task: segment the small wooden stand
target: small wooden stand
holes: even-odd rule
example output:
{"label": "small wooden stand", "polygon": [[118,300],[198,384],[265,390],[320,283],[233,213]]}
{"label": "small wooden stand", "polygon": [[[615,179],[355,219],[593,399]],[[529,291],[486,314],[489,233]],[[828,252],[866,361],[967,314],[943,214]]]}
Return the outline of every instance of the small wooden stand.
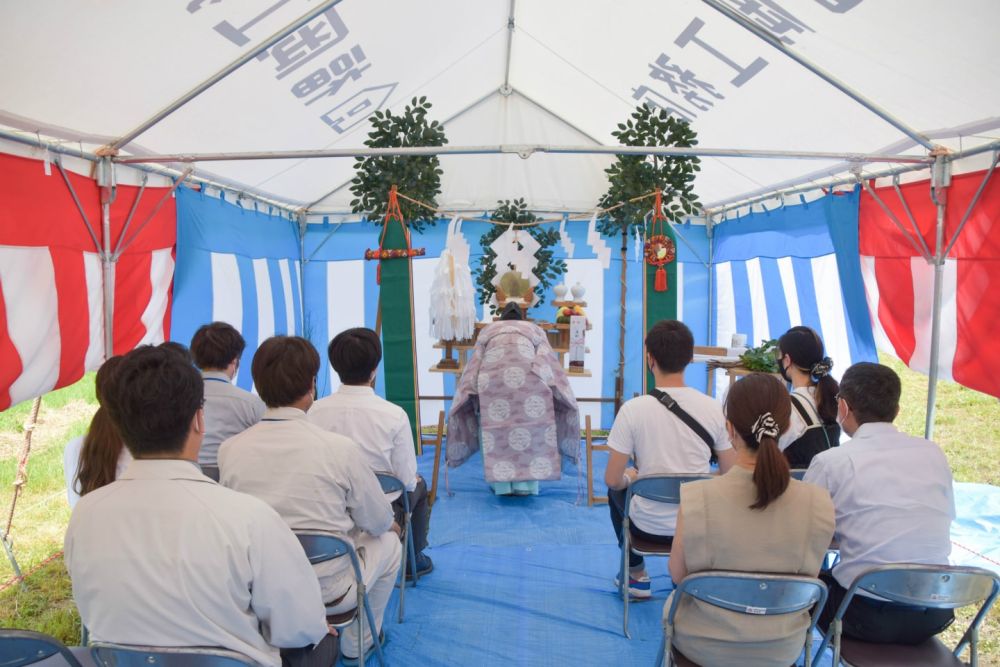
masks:
{"label": "small wooden stand", "polygon": [[593,479],[593,451],[611,451],[607,443],[607,436],[594,436],[592,430],[591,419],[591,415],[585,415],[585,444],[587,475],[587,488],[588,506],[593,506],[595,502],[603,504],[607,504],[608,500],[607,496],[595,496],[593,489],[594,484]]}
{"label": "small wooden stand", "polygon": [[[467,360],[468,351],[474,348],[475,344],[473,340],[463,340],[459,341],[449,340],[441,340],[434,344],[434,349],[440,349],[444,350],[444,356],[435,366],[430,369],[433,372],[460,372],[464,367]],[[458,359],[453,357],[454,351],[458,351]]]}
{"label": "small wooden stand", "polygon": [[432,478],[431,486],[428,493],[428,506],[432,507],[436,499],[442,452],[442,444],[444,436],[445,426],[445,413],[443,410],[439,412],[436,434],[432,435],[421,433],[420,437],[421,453],[424,446],[431,446],[435,448]]}
{"label": "small wooden stand", "polygon": [[[738,358],[728,356],[729,350],[724,347],[702,346],[694,346],[695,363],[706,363],[708,376],[707,389],[706,393],[710,396],[714,396],[715,382],[715,371],[725,371],[729,379],[730,383],[753,372],[742,365]],[[780,374],[772,373],[775,377],[782,379]]]}

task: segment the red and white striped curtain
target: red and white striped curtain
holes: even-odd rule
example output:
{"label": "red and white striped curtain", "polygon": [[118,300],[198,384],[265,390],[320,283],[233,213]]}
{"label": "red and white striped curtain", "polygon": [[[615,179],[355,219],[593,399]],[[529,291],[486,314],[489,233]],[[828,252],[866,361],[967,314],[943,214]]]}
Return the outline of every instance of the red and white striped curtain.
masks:
{"label": "red and white striped curtain", "polygon": [[[945,262],[938,376],[995,396],[1000,396],[1000,356],[996,352],[997,338],[993,329],[1000,321],[1000,173],[991,179]],[[878,347],[895,354],[912,369],[927,373],[930,367],[934,267],[923,258],[871,196],[863,192],[860,204],[860,248],[862,269]],[[984,176],[984,171],[955,176],[943,195],[946,199],[945,246],[951,240]],[[931,254],[935,252],[936,207],[931,200],[928,180],[904,185],[900,188]],[[877,194],[907,228],[911,227],[902,203],[892,187],[876,189]]]}
{"label": "red and white striped curtain", "polygon": [[[104,359],[103,275],[100,256],[65,183],[54,166],[48,176],[41,161],[0,154],[0,409],[77,381],[85,371],[97,368]],[[114,354],[123,353],[141,344],[162,342],[169,333],[170,304],[176,236],[176,215],[173,199],[166,202],[152,219],[148,218],[167,189],[146,188],[125,238],[139,232],[116,263],[114,278]],[[94,179],[66,171],[99,242],[103,243],[99,191]],[[111,211],[111,238],[116,244],[139,188],[119,185]]]}

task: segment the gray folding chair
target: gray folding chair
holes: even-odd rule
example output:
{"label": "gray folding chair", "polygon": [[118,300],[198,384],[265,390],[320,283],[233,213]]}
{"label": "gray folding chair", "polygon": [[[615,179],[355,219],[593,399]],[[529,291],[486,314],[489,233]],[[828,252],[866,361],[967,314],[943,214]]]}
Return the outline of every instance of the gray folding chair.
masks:
{"label": "gray folding chair", "polygon": [[403,528],[404,546],[399,577],[400,577],[399,586],[400,594],[399,603],[398,622],[403,622],[406,581],[406,575],[409,554],[409,562],[411,567],[414,587],[417,585],[418,577],[413,537],[411,527],[411,510],[409,504],[408,494],[402,481],[390,473],[384,472],[375,472],[384,494],[400,492],[404,507],[404,524]]}
{"label": "gray folding chair", "polygon": [[680,503],[680,487],[683,483],[712,478],[710,474],[653,474],[638,477],[629,484],[625,500],[623,523],[623,544],[621,550],[621,567],[619,580],[624,609],[623,614],[623,632],[627,638],[631,638],[628,630],[629,610],[628,578],[629,566],[629,552],[646,557],[654,556],[669,557],[671,550],[670,545],[635,539],[630,533],[630,507],[633,495],[663,503],[676,504]]}
{"label": "gray folding chair", "polygon": [[36,664],[49,666],[64,665],[70,667],[82,667],[81,662],[72,651],[58,640],[46,634],[27,630],[7,629],[0,629],[0,666],[7,667],[19,667]]}
{"label": "gray folding chair", "polygon": [[[983,568],[905,564],[892,564],[872,568],[860,574],[852,584],[837,610],[820,647],[821,652],[831,642],[834,655],[833,664],[864,665],[965,665],[959,657],[968,644],[970,648],[970,666],[978,666],[978,629],[1000,592],[1000,577],[992,572]],[[891,644],[875,644],[842,636],[842,620],[852,599],[862,590],[892,602],[915,606],[945,609],[955,609],[982,602],[979,611],[952,652],[936,637],[915,646]]]}
{"label": "gray folding chair", "polygon": [[366,619],[372,629],[373,642],[380,665],[385,665],[380,642],[375,632],[376,624],[370,607],[366,588],[356,551],[350,543],[340,537],[319,533],[295,532],[311,564],[315,564],[332,560],[346,556],[350,559],[355,574],[357,597],[355,608],[347,612],[336,613],[327,608],[327,622],[338,629],[346,628],[357,618],[359,626],[358,639],[358,655],[360,659],[365,655],[364,644],[364,624]]}
{"label": "gray folding chair", "polygon": [[664,635],[656,663],[665,667],[676,664],[672,645],[676,613],[683,595],[688,595],[711,605],[734,612],[756,616],[770,616],[796,613],[812,609],[811,620],[803,639],[805,650],[805,667],[810,667],[812,658],[812,633],[828,595],[826,584],[818,579],[804,576],[726,571],[706,571],[688,575],[676,589],[664,625]]}
{"label": "gray folding chair", "polygon": [[790,471],[790,477],[799,481],[802,481],[807,469],[803,468],[792,468]]}
{"label": "gray folding chair", "polygon": [[200,464],[201,470],[204,475],[208,477],[217,482],[219,482],[220,478],[220,471],[219,466],[215,465],[204,464]]}
{"label": "gray folding chair", "polygon": [[200,647],[161,647],[126,645],[107,643],[96,643],[91,647],[95,662],[101,667],[149,667],[153,665],[160,667],[252,667],[256,664],[247,657],[237,652],[220,648]]}

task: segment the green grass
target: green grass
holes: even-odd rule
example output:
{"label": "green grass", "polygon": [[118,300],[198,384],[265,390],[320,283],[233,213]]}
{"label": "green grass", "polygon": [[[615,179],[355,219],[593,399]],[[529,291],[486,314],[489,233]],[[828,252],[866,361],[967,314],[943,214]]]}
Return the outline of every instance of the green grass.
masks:
{"label": "green grass", "polygon": [[[84,374],[82,379],[74,384],[46,394],[43,399],[43,408],[46,412],[59,409],[74,401],[83,401],[89,403],[95,403],[94,392],[94,372]],[[24,430],[24,423],[28,419],[33,401],[29,400],[20,403],[0,413],[0,433],[13,434],[11,433],[21,434]]]}
{"label": "green grass", "polygon": [[[996,455],[996,446],[1000,441],[1000,399],[980,393],[949,381],[938,382],[936,401],[936,419],[933,439],[942,447],[948,458],[956,481],[985,483],[1000,486],[1000,459]],[[902,431],[920,436],[924,435],[927,392],[927,377],[906,368],[900,361],[887,355],[881,355],[880,361],[894,369],[902,377],[903,397],[900,413],[895,422]]]}
{"label": "green grass", "polygon": [[68,644],[79,644],[81,630],[81,622],[72,598],[71,584],[61,556],[41,568],[25,580],[25,590],[16,585],[0,593],[0,626],[38,631],[51,635]]}
{"label": "green grass", "polygon": [[[80,620],[73,603],[69,580],[61,557],[39,568],[39,564],[60,551],[70,511],[66,498],[62,456],[67,441],[86,432],[95,407],[93,372],[88,374],[76,384],[50,393],[43,398],[38,423],[32,435],[32,448],[27,469],[28,479],[18,500],[11,531],[14,552],[23,573],[31,573],[24,582],[24,588],[16,584],[0,592],[0,626],[30,629],[48,633],[66,642],[78,643],[80,634]],[[27,401],[0,413],[0,483],[1,535],[5,528],[17,470],[17,463],[24,441],[24,424],[30,416],[32,401]],[[0,557],[0,586],[10,580],[14,573],[5,557]]]}
{"label": "green grass", "polygon": [[[93,395],[93,373],[80,382],[44,397],[39,427],[35,430],[28,483],[19,502],[12,532],[17,559],[26,573],[62,548],[62,541],[70,511],[65,501],[62,462],[63,445],[71,438],[85,432],[95,406]],[[957,481],[989,483],[1000,486],[1000,459],[991,451],[1000,440],[1000,400],[946,381],[938,386],[935,439],[945,450]],[[70,585],[61,557],[32,573],[26,580],[26,591],[15,585],[0,592],[0,627],[27,628],[51,634],[68,643],[79,641],[80,621],[73,604]],[[32,405],[28,401],[0,414],[0,507],[5,522],[25,420]],[[896,422],[902,430],[917,435],[923,435],[927,378],[904,367],[899,361],[884,355],[881,360],[899,373],[903,382],[903,404]],[[982,665],[1000,665],[1000,609],[995,608],[980,630],[980,657]],[[955,645],[962,632],[952,628],[941,637],[948,645]],[[0,559],[0,586],[12,576],[5,559]],[[972,613],[960,610],[954,627],[964,629]]]}

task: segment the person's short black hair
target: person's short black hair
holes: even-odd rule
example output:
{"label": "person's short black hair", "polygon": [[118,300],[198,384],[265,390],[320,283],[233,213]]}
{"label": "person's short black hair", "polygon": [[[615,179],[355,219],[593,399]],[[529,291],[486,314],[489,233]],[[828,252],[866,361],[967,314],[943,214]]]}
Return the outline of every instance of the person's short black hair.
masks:
{"label": "person's short black hair", "polygon": [[662,373],[675,373],[682,372],[693,359],[694,343],[693,335],[688,327],[682,322],[675,320],[660,320],[648,330],[645,340],[645,349],[653,358]]}
{"label": "person's short black hair", "polygon": [[877,363],[860,362],[853,365],[846,370],[840,382],[839,395],[849,406],[859,425],[870,422],[892,422],[898,414],[901,394],[901,382],[899,377],[891,368]]}
{"label": "person's short black hair", "polygon": [[225,369],[235,359],[239,359],[245,348],[245,342],[239,331],[226,322],[213,322],[201,326],[196,332],[191,340],[190,351],[196,365],[202,369]]}
{"label": "person's short black hair", "polygon": [[193,364],[193,358],[189,349],[181,343],[174,341],[165,341],[158,346],[174,352],[184,359],[186,363]]}
{"label": "person's short black hair", "polygon": [[320,357],[313,345],[306,338],[280,335],[269,338],[262,343],[253,357],[251,372],[255,387],[260,397],[267,406],[272,408],[289,406],[311,392],[320,366]]}
{"label": "person's short black hair", "polygon": [[371,329],[360,327],[345,330],[333,338],[328,347],[328,357],[331,365],[343,384],[354,385],[367,384],[382,358],[382,349],[378,335]]}
{"label": "person's short black hair", "polygon": [[135,458],[181,453],[188,435],[192,420],[203,404],[204,383],[198,371],[175,350],[168,347],[142,346],[125,355],[115,370],[111,386],[104,397],[108,411],[128,449]]}

